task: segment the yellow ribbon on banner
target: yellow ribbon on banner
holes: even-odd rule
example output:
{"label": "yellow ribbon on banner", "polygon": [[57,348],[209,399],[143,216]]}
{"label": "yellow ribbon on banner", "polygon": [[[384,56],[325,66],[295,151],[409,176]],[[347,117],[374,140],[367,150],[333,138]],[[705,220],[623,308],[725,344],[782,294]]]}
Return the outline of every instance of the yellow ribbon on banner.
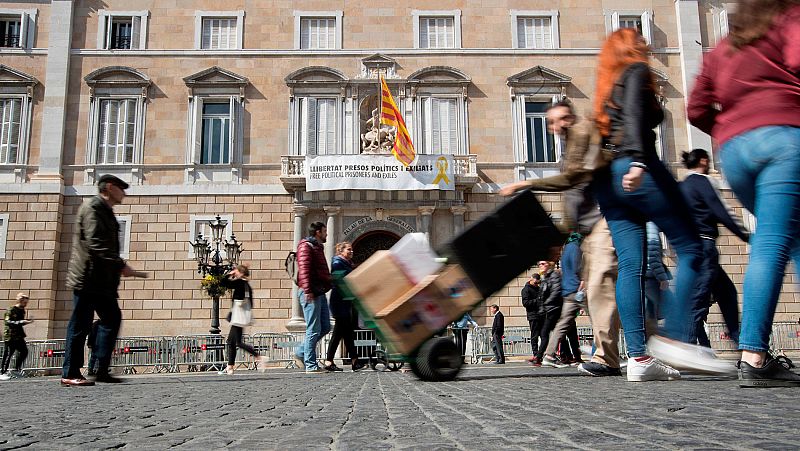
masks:
{"label": "yellow ribbon on banner", "polygon": [[438,172],[435,178],[431,184],[437,184],[442,180],[448,185],[451,183],[450,180],[446,175],[446,171],[448,167],[448,163],[446,158],[442,156],[438,158],[436,162],[436,166],[438,170]]}

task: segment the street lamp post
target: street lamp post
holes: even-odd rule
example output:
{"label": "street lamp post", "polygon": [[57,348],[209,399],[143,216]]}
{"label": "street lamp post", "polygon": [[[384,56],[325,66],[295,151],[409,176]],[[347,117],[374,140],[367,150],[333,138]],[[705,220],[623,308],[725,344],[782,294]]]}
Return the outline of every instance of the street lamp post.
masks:
{"label": "street lamp post", "polygon": [[[230,235],[230,240],[224,240],[224,231],[228,222],[217,215],[215,219],[207,222],[211,230],[211,238],[210,242],[199,232],[195,242],[188,242],[194,249],[195,255],[198,265],[198,273],[204,277],[208,274],[216,277],[220,277],[232,270],[239,262],[243,247],[236,239],[234,234]],[[212,313],[210,334],[220,334],[219,309],[219,294],[215,292],[212,296]],[[221,247],[223,247],[226,254],[225,259],[222,258]]]}

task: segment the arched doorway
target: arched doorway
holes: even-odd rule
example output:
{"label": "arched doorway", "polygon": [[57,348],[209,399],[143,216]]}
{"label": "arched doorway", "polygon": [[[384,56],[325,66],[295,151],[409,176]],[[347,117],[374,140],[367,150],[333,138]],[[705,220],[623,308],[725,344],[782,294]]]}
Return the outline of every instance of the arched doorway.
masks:
{"label": "arched doorway", "polygon": [[397,234],[387,231],[378,230],[368,232],[357,238],[353,244],[353,252],[354,250],[353,260],[356,265],[360,264],[370,257],[373,253],[379,250],[386,250],[392,247],[400,238]]}

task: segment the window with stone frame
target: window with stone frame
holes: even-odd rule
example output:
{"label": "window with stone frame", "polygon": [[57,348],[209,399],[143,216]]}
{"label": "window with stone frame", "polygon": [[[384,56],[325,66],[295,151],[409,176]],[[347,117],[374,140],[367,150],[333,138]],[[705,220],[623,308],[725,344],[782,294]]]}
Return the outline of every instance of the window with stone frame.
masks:
{"label": "window with stone frame", "polygon": [[148,76],[132,68],[121,66],[109,66],[93,71],[84,78],[90,89],[90,97],[88,121],[88,135],[86,153],[86,183],[95,183],[95,177],[100,173],[110,173],[133,185],[140,184],[143,178],[140,165],[143,161],[144,135],[146,124],[147,97],[150,81]]}
{"label": "window with stone frame", "polygon": [[[408,115],[406,119],[417,153],[431,155],[469,155],[468,124],[468,93],[471,80],[466,74],[455,68],[443,66],[431,66],[417,71],[408,77],[412,87],[404,91],[411,94],[410,98],[395,94],[401,112]],[[408,104],[411,100],[410,111]]]}
{"label": "window with stone frame", "polygon": [[0,48],[33,48],[36,23],[38,13],[38,9],[0,9]]}
{"label": "window with stone frame", "polygon": [[712,21],[714,32],[714,45],[715,45],[728,35],[729,29],[729,25],[728,27],[729,20],[732,16],[725,8],[712,8]]}
{"label": "window with stone frame", "polygon": [[237,11],[197,11],[195,14],[195,48],[206,50],[227,50],[242,49],[244,14],[244,10]]}
{"label": "window with stone frame", "polygon": [[559,14],[558,10],[543,10],[539,11],[525,10],[511,10],[513,47],[523,49],[551,49],[560,47],[559,30],[558,18]]}
{"label": "window with stone frame", "polygon": [[[355,139],[349,141],[345,137],[345,102],[350,101],[347,95],[348,79],[340,71],[322,66],[310,66],[295,71],[286,76],[285,80],[289,89],[289,140],[288,147],[290,156],[318,155],[329,155],[351,153],[357,153]],[[347,123],[354,128],[358,126],[357,121],[351,115],[351,121]]]}
{"label": "window with stone frame", "polygon": [[23,183],[26,178],[26,170],[31,129],[34,88],[39,82],[31,76],[0,63],[0,183]]}
{"label": "window with stone frame", "polygon": [[[216,215],[191,215],[189,225],[189,242],[195,242],[200,235],[212,245],[212,251],[215,247],[212,242],[212,231],[208,222],[216,221]],[[233,215],[220,215],[220,219],[227,221],[223,234],[223,241],[232,235],[233,227]],[[189,246],[188,258],[192,259],[196,258],[193,246]],[[224,259],[227,255],[222,244],[220,248],[221,257]]]}
{"label": "window with stone frame", "polygon": [[461,27],[460,22],[461,14],[461,10],[445,11],[427,11],[413,10],[412,14],[414,22],[413,26],[414,30],[414,40],[415,48],[426,49],[454,49],[461,48]]}
{"label": "window with stone frame", "polygon": [[621,28],[632,28],[637,30],[644,38],[648,45],[652,45],[652,16],[652,12],[647,10],[615,10],[605,13],[606,19],[606,32],[610,33]]}
{"label": "window with stone frame", "polygon": [[240,183],[240,170],[243,152],[243,121],[245,97],[245,89],[249,82],[247,78],[215,66],[183,79],[190,89],[188,113],[187,142],[187,163],[193,167],[187,170],[187,183],[210,182],[225,182]]}
{"label": "window with stone frame", "polygon": [[99,49],[114,50],[126,50],[145,49],[146,45],[149,11],[119,11],[99,10],[99,17],[98,40],[97,45]]}

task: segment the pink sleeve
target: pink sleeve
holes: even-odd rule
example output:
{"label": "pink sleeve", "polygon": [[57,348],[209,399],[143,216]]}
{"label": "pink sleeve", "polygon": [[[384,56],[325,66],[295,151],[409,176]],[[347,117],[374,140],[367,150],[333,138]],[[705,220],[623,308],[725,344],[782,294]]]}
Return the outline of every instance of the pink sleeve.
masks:
{"label": "pink sleeve", "polygon": [[714,94],[714,81],[712,73],[716,63],[715,53],[719,50],[719,46],[716,50],[711,52],[704,57],[703,65],[700,73],[696,79],[695,83],[688,100],[687,111],[688,118],[691,124],[706,133],[710,134],[715,122],[718,111],[715,107],[717,100]]}
{"label": "pink sleeve", "polygon": [[794,8],[791,12],[785,19],[783,37],[784,42],[783,51],[783,55],[785,63],[788,69],[800,78],[800,6]]}

